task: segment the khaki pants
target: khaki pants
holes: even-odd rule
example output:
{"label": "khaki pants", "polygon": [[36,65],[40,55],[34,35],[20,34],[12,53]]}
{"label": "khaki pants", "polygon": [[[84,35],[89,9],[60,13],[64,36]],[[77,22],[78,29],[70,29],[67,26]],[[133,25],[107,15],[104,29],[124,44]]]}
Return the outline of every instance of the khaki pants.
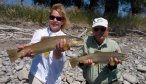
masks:
{"label": "khaki pants", "polygon": [[28,76],[29,80],[29,84],[45,84],[37,78],[33,76],[33,75],[29,73],[29,78]]}

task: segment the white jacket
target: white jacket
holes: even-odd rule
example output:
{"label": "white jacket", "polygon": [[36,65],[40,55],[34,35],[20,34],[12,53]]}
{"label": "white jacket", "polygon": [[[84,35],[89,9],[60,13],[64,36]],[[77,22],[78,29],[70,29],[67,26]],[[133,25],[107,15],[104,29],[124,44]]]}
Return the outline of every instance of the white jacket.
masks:
{"label": "white jacket", "polygon": [[[47,57],[45,53],[43,53],[39,54],[34,57],[32,63],[30,73],[40,80],[41,81],[48,84],[60,84],[61,82],[61,78],[59,77],[61,72],[63,68],[64,62],[65,62],[64,59],[65,53],[63,53],[63,57],[59,59],[57,59],[53,58],[53,51],[50,51],[50,52]],[[57,32],[54,33],[50,31],[50,28],[42,28],[44,29],[40,29],[36,30],[34,34],[30,43],[35,43],[40,41],[42,36],[50,36],[50,37],[54,36],[65,35],[61,30]]]}

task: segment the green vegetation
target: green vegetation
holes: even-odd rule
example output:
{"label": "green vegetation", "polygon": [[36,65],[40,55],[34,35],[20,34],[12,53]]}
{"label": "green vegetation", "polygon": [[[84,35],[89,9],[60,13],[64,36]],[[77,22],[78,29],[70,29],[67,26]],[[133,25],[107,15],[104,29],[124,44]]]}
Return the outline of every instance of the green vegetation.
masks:
{"label": "green vegetation", "polygon": [[110,16],[107,17],[107,18],[109,21],[110,26],[113,32],[116,32],[116,35],[125,35],[128,31],[129,30],[133,30],[134,29],[142,31],[146,31],[146,16],[142,15],[130,15],[126,17],[120,18],[121,17],[116,17],[109,14]]}
{"label": "green vegetation", "polygon": [[[32,7],[16,6],[10,6],[0,5],[0,24],[3,23],[8,24],[10,22],[15,22],[16,20],[25,21],[23,22],[28,22],[30,21],[36,23],[36,22],[40,24],[41,25],[47,24],[48,20],[48,14],[49,8],[39,7]],[[128,17],[120,18],[115,16],[117,15],[107,14],[108,16],[105,17],[109,20],[109,22],[110,26],[113,32],[116,32],[116,35],[125,35],[127,33],[127,29],[141,29],[143,30],[146,26],[146,17],[145,17],[141,15],[129,15]],[[71,22],[76,23],[80,23],[87,24],[91,25],[94,18],[99,16],[97,15],[99,14],[94,14],[92,11],[88,10],[85,11],[81,10],[82,11],[76,10],[69,10],[71,11],[67,11],[68,15],[70,18]]]}
{"label": "green vegetation", "polygon": [[38,8],[32,7],[15,6],[10,6],[0,5],[0,12],[1,10],[0,15],[1,15],[0,17],[4,22],[5,20],[7,24],[7,20],[8,21],[14,20],[13,21],[20,19],[18,20],[29,21],[37,22],[41,24],[42,24],[48,20],[48,12],[47,8],[41,8],[43,7]]}

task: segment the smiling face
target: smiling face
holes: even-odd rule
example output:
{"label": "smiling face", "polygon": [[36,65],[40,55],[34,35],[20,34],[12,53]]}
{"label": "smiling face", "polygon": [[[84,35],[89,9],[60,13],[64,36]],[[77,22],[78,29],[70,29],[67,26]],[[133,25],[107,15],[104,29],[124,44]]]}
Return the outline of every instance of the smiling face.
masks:
{"label": "smiling face", "polygon": [[96,26],[98,27],[94,27],[92,30],[93,34],[94,37],[95,35],[96,40],[101,44],[108,35],[109,33],[109,28],[108,27],[106,28],[102,26]]}
{"label": "smiling face", "polygon": [[60,30],[62,25],[64,24],[64,17],[60,14],[59,13],[57,10],[53,10],[51,14],[50,13],[49,21],[49,25],[51,29],[52,32],[56,32]]}

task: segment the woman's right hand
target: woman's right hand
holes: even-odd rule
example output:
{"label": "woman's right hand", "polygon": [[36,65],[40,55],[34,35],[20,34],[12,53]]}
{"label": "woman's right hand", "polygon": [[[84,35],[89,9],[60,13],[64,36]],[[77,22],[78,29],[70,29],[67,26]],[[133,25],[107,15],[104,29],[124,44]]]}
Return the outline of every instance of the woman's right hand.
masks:
{"label": "woman's right hand", "polygon": [[20,44],[22,45],[17,45],[17,47],[19,50],[21,54],[21,58],[26,57],[32,57],[33,55],[32,51],[33,52],[31,49],[24,48],[29,45],[27,44]]}
{"label": "woman's right hand", "polygon": [[59,59],[60,58],[62,57],[62,52],[66,51],[65,50],[66,44],[67,44],[67,40],[65,39],[62,39],[58,40],[58,41],[56,45],[56,49],[55,47],[53,54],[54,53],[55,58]]}

